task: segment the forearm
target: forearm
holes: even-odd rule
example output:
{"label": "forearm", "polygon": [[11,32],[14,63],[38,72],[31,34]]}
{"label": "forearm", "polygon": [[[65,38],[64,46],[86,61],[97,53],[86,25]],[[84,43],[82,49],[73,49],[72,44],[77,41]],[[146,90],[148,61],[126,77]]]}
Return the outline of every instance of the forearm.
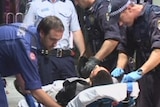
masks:
{"label": "forearm", "polygon": [[96,54],[95,57],[96,58],[100,60],[102,60],[106,57],[117,47],[118,43],[118,41],[112,40],[105,40],[100,49]]}
{"label": "forearm", "polygon": [[124,69],[126,66],[128,62],[128,56],[124,53],[120,53],[118,54],[117,67],[120,68]]}
{"label": "forearm", "polygon": [[142,68],[143,74],[145,74],[149,72],[157,66],[160,62],[160,49],[154,49],[151,54],[149,58],[140,68],[141,70]]}
{"label": "forearm", "polygon": [[50,97],[41,89],[36,89],[38,90],[31,90],[32,95],[36,98],[37,101],[41,103],[47,107],[62,107],[58,104]]}
{"label": "forearm", "polygon": [[81,56],[84,54],[85,50],[85,44],[83,35],[81,30],[80,30],[73,32],[73,36],[74,42],[80,53],[80,57]]}

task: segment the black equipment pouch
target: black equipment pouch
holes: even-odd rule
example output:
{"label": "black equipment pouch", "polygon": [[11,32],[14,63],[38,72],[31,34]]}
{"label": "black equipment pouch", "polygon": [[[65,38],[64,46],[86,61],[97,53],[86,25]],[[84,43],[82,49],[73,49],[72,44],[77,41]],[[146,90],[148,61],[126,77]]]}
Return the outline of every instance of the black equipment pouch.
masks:
{"label": "black equipment pouch", "polygon": [[85,79],[74,77],[73,78],[69,78],[65,80],[63,84],[63,88],[57,93],[56,98],[57,102],[61,105],[65,107],[71,99],[72,99],[80,92],[85,89],[89,87],[89,85],[85,80]]}

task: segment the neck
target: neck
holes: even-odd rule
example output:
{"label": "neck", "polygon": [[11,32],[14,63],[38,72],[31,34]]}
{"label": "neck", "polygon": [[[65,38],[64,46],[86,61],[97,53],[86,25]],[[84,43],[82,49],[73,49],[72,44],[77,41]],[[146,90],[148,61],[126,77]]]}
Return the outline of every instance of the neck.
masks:
{"label": "neck", "polygon": [[135,12],[137,18],[138,17],[140,16],[142,11],[144,7],[143,5],[137,4],[136,3],[135,8],[136,14]]}
{"label": "neck", "polygon": [[92,7],[95,2],[95,0],[90,0],[88,4],[88,9],[89,7],[90,9],[91,5]]}
{"label": "neck", "polygon": [[88,82],[86,83],[90,83],[88,84],[92,85],[91,82],[90,78],[88,78],[84,79]]}

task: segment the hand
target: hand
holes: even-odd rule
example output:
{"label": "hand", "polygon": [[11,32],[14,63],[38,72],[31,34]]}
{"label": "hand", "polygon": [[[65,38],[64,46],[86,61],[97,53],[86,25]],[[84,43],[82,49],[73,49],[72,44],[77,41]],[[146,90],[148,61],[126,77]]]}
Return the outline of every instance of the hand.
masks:
{"label": "hand", "polygon": [[124,74],[124,70],[120,68],[116,68],[111,72],[111,76],[115,77],[119,77]]}
{"label": "hand", "polygon": [[89,58],[88,62],[85,64],[84,68],[80,71],[81,73],[80,72],[81,75],[80,76],[84,78],[88,78],[91,72],[95,67],[97,65],[100,63],[100,60],[96,59],[95,57],[91,57],[92,58]]}
{"label": "hand", "polygon": [[141,78],[142,76],[142,70],[138,69],[137,71],[134,71],[124,76],[121,82],[125,83],[129,82],[133,82]]}
{"label": "hand", "polygon": [[82,76],[81,72],[85,65],[88,60],[88,58],[84,56],[83,56],[79,57],[79,58],[77,66],[77,70],[81,77],[81,74]]}

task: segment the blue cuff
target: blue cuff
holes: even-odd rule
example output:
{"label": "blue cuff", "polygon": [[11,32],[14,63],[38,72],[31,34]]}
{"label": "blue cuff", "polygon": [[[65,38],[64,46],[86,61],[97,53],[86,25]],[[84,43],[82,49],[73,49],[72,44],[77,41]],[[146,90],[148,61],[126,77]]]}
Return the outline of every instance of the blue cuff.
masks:
{"label": "blue cuff", "polygon": [[132,82],[128,82],[127,85],[127,92],[131,93],[133,90]]}

